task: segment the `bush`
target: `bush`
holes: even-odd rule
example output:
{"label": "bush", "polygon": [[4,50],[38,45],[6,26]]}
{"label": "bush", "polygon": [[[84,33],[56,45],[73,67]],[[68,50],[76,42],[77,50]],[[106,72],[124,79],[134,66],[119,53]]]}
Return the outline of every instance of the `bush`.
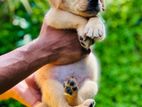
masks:
{"label": "bush", "polygon": [[[141,94],[142,82],[141,80],[142,76],[142,65],[141,61],[142,59],[141,54],[142,56],[142,43],[141,45],[142,37],[142,29],[141,31],[142,25],[142,6],[141,8],[142,1],[131,0],[127,0],[123,1],[119,0],[112,1],[108,2],[106,11],[102,14],[106,22],[107,30],[107,36],[106,40],[100,43],[96,43],[94,47],[94,52],[98,57],[100,61],[101,65],[100,91],[99,92],[95,99],[97,103],[96,107],[141,107],[142,105],[141,98],[142,100],[142,92]],[[16,5],[13,11],[8,14],[6,7],[5,2],[0,3],[0,35],[0,54],[3,54],[17,47],[21,44],[21,41],[26,34],[31,35],[32,38],[34,38],[38,35],[44,14],[49,7],[45,4],[46,0],[40,1],[29,0],[33,13],[27,13],[24,7],[21,3],[17,4]],[[5,104],[5,106],[12,107],[15,105],[15,101],[11,103],[9,100],[5,102],[0,102],[0,105]],[[23,26],[20,21],[25,22]],[[15,107],[23,107],[19,105]]]}
{"label": "bush", "polygon": [[101,43],[97,43],[95,49],[95,53],[97,53],[99,59],[100,59],[102,71],[101,79],[100,84],[100,91],[96,98],[97,106],[98,107],[105,107],[103,106],[112,107],[141,107],[142,105],[141,98],[142,100],[142,92],[141,94],[142,82],[141,80],[142,76],[142,65],[141,61],[142,57],[141,58],[142,52],[142,46],[141,42],[142,38],[142,14],[140,14],[142,11],[142,7],[138,5],[142,3],[142,1],[128,0],[123,1],[117,0],[119,1],[114,1],[110,4],[109,4],[107,9],[104,15],[104,19],[105,18],[108,31],[106,40],[105,41]]}

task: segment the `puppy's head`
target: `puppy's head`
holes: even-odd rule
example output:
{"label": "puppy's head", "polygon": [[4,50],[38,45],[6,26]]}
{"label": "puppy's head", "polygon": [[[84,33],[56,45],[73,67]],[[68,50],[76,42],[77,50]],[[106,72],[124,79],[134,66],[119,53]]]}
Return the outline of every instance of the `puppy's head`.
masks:
{"label": "puppy's head", "polygon": [[49,0],[49,2],[51,5],[53,7],[61,9],[65,11],[68,11],[81,16],[85,17],[89,17],[96,16],[100,11],[104,10],[104,0]]}

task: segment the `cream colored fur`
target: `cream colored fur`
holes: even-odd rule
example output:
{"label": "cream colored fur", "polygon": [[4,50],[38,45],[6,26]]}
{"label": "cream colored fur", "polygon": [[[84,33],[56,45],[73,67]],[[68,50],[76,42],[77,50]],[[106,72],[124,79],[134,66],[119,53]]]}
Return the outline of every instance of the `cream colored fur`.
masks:
{"label": "cream colored fur", "polygon": [[[102,21],[97,15],[92,13],[84,12],[87,8],[88,2],[88,0],[49,0],[52,6],[52,8],[48,11],[47,16],[45,20],[47,20],[47,23],[48,25],[58,29],[76,29],[78,32],[79,37],[83,38],[83,44],[80,44],[85,48],[89,48],[91,44],[85,41],[86,37],[88,37],[95,40],[103,40],[105,37],[105,27]],[[103,4],[100,2],[103,2],[99,0],[101,11],[103,8]],[[90,17],[89,20],[86,18],[84,17]]]}
{"label": "cream colored fur", "polygon": [[[46,65],[37,71],[36,75],[36,79],[38,84],[41,89],[42,93],[42,101],[43,103],[38,105],[37,107],[71,107],[68,103],[65,98],[63,84],[62,80],[63,82],[71,76],[77,77],[76,78],[79,83],[80,84],[77,98],[75,98],[77,101],[77,105],[74,107],[89,107],[89,103],[90,104],[93,102],[92,97],[96,95],[98,91],[98,88],[97,83],[98,85],[99,70],[97,60],[93,54],[91,53],[90,55],[83,59],[75,63],[67,65],[62,66],[58,66],[50,64]],[[79,75],[80,77],[81,78],[77,78]],[[45,106],[42,106],[43,105]]]}
{"label": "cream colored fur", "polygon": [[[98,64],[96,59],[94,55],[92,53],[83,59],[77,62],[72,64],[59,66],[59,65],[50,64],[46,65],[37,71],[36,76],[36,80],[41,90],[42,94],[42,103],[41,103],[35,107],[90,107],[90,104],[93,103],[93,97],[97,94],[98,90],[98,79],[99,75]],[[51,3],[51,8],[48,12],[45,20],[46,20],[48,25],[55,28],[60,29],[76,29],[80,38],[83,38],[81,42],[83,42],[83,47],[88,48],[91,46],[90,41],[85,41],[86,37],[87,37],[96,41],[96,40],[100,40],[104,39],[105,35],[105,28],[103,23],[100,19],[100,18],[96,16],[96,14],[84,12],[87,8],[88,4],[88,0],[49,0],[50,5]],[[65,81],[72,77],[73,77],[75,78],[78,85],[78,91],[74,92],[76,93],[72,95],[67,95],[65,92],[63,85]],[[99,0],[100,6],[103,6],[102,0]]]}

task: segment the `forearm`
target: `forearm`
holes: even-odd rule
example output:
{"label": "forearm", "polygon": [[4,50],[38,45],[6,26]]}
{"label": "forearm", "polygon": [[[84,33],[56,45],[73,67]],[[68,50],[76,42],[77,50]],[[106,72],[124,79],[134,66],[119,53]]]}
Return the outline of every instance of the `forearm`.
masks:
{"label": "forearm", "polygon": [[1,93],[9,89],[25,78],[44,65],[52,62],[54,64],[67,64],[75,62],[86,56],[86,55],[90,53],[90,50],[85,50],[81,47],[79,42],[78,39],[77,34],[75,31],[69,30],[59,30],[49,27],[45,24],[43,24],[39,38],[29,44],[26,45],[2,56],[0,56],[0,93]]}
{"label": "forearm", "polygon": [[36,40],[27,45],[17,49],[13,51],[2,56],[0,56],[0,93],[1,93],[12,87],[22,80],[28,76],[40,67],[45,64],[51,61],[52,61],[58,57],[55,50],[51,50],[52,48],[50,40],[48,46],[49,52],[46,48],[46,53],[44,48],[43,50],[42,47],[43,43],[40,42]]}

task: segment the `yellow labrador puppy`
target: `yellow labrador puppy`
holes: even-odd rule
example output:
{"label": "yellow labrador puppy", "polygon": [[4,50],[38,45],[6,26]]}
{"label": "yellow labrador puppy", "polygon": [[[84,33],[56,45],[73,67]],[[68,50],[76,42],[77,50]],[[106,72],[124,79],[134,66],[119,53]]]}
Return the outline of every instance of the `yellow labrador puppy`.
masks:
{"label": "yellow labrador puppy", "polygon": [[97,16],[98,12],[99,12],[104,9],[104,5],[103,0],[49,0],[50,5],[51,3],[51,8],[48,13],[46,18],[48,25],[58,29],[76,29],[78,33],[80,42],[83,47],[88,48],[89,48],[92,43],[92,40],[101,40],[105,38],[105,28],[103,22]]}
{"label": "yellow labrador puppy", "polygon": [[[60,65],[50,64],[46,65],[40,69],[36,72],[36,79],[37,83],[41,90],[42,96],[42,103],[36,106],[39,107],[92,107],[94,106],[94,102],[93,98],[96,94],[98,90],[97,82],[98,78],[98,68],[97,61],[94,55],[92,53],[83,59],[75,63],[67,65]],[[92,44],[94,40],[100,40],[104,39],[105,35],[105,28],[103,22],[97,16],[98,13],[102,10],[103,10],[103,1],[101,0],[49,0],[50,4],[51,4],[51,8],[47,14],[46,19],[48,25],[55,28],[60,29],[76,29],[78,33],[80,42],[83,47],[85,48],[89,48]]]}

